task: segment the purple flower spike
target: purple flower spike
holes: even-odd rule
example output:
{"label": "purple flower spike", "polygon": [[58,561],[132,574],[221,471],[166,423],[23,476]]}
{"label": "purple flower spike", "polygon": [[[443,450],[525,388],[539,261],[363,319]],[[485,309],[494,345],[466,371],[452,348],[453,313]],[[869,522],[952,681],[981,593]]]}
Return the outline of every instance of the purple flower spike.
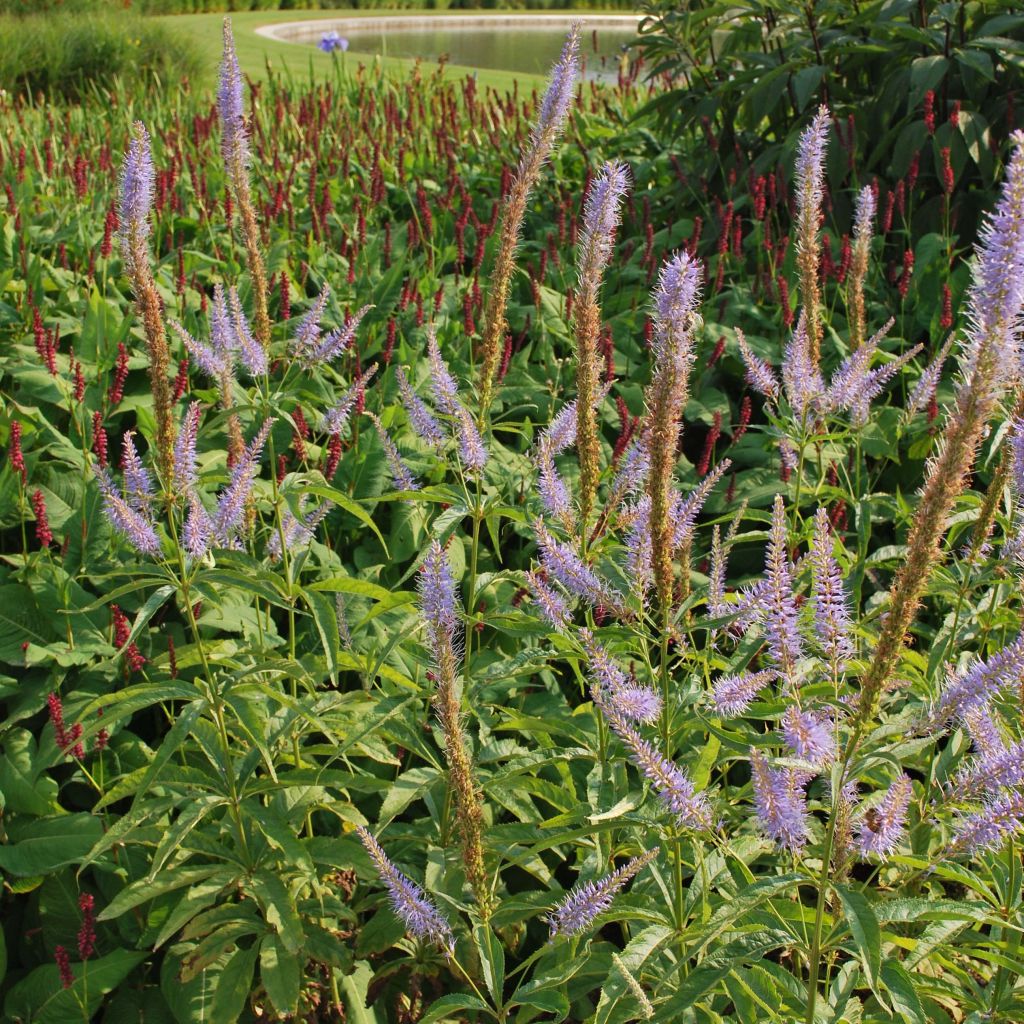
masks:
{"label": "purple flower spike", "polygon": [[582,629],[579,634],[582,645],[589,661],[594,684],[602,694],[602,700],[608,702],[620,716],[628,720],[650,724],[657,720],[661,713],[662,701],[658,693],[649,687],[643,686],[628,677],[612,660],[603,646],[598,643],[589,629]]}
{"label": "purple flower spike", "polygon": [[461,460],[470,473],[479,473],[484,467],[488,459],[487,449],[481,436],[470,414],[460,405],[456,414],[458,422],[459,450]]}
{"label": "purple flower spike", "polygon": [[622,867],[600,879],[575,886],[549,915],[550,937],[578,935],[589,928],[598,917],[609,909],[616,894],[637,874],[656,857],[657,850],[650,850],[628,862]]}
{"label": "purple flower spike", "polygon": [[147,512],[136,509],[123,499],[106,470],[98,469],[96,476],[104,502],[104,512],[115,529],[125,537],[138,552],[150,555],[157,555],[160,551],[160,543],[151,520]]}
{"label": "purple flower spike", "polygon": [[122,443],[122,465],[128,504],[138,512],[147,512],[151,506],[154,496],[151,476],[144,466],[134,445],[133,432],[129,431],[124,435]]}
{"label": "purple flower spike", "polygon": [[374,425],[383,448],[395,488],[399,491],[413,491],[421,489],[419,483],[403,461],[397,448],[378,417],[371,413],[367,413]]}
{"label": "purple flower spike", "polygon": [[454,951],[454,938],[450,924],[420,888],[395,867],[376,840],[364,826],[357,826],[356,830],[388,891],[392,907],[403,922],[408,932],[419,940],[433,942],[450,957]]}
{"label": "purple flower spike", "polygon": [[753,353],[748,344],[743,332],[737,328],[736,334],[742,358],[746,368],[746,380],[752,387],[773,403],[777,402],[781,391],[781,387],[775,373],[769,364]]}
{"label": "purple flower spike", "polygon": [[201,559],[207,552],[214,539],[214,523],[202,503],[197,494],[193,493],[190,499],[189,513],[183,531],[183,540],[186,551],[193,560]]}
{"label": "purple flower spike", "polygon": [[250,154],[245,122],[243,82],[236,54],[230,19],[225,17],[223,25],[223,54],[220,69],[217,105],[222,131],[222,152],[224,161],[231,172],[248,164]]}
{"label": "purple flower spike", "polygon": [[827,660],[835,671],[842,671],[846,661],[854,656],[854,648],[850,636],[852,626],[847,598],[839,568],[833,553],[833,541],[827,510],[819,507],[815,516],[815,530],[810,559],[812,567],[812,600],[816,635]]}
{"label": "purple flower spike", "polygon": [[536,457],[539,471],[538,480],[538,488],[543,506],[548,515],[559,520],[567,530],[571,530],[574,522],[572,503],[568,490],[555,465],[550,451],[544,447],[540,447]]}
{"label": "purple flower spike", "polygon": [[293,515],[290,510],[285,509],[282,519],[282,531],[273,531],[267,542],[267,552],[271,560],[275,561],[281,558],[281,532],[284,534],[284,543],[289,551],[309,545],[313,539],[315,529],[330,511],[333,506],[327,501],[300,519]]}
{"label": "purple flower spike", "polygon": [[758,671],[726,676],[717,680],[713,687],[712,700],[716,713],[723,718],[734,718],[744,713],[758,692],[779,676],[776,669],[772,668]]}
{"label": "purple flower spike", "polygon": [[986,704],[1003,689],[1024,679],[1024,633],[1020,633],[1016,639],[986,660],[977,660],[965,671],[956,675],[950,680],[932,714],[932,725],[938,725],[947,721],[955,715],[962,717],[972,710]]}
{"label": "purple flower spike", "polygon": [[765,621],[769,650],[773,659],[789,682],[793,681],[797,664],[803,658],[803,647],[798,626],[799,616],[793,591],[792,572],[787,550],[787,534],[784,503],[781,495],[775,496],[769,542],[766,552],[766,577],[768,588],[765,604]]}
{"label": "purple flower spike", "polygon": [[446,435],[438,422],[425,404],[414,391],[406,375],[401,367],[396,367],[395,372],[402,403],[414,430],[421,439],[432,446],[439,448],[443,446],[446,440]]}
{"label": "purple flower spike", "polygon": [[199,402],[192,402],[186,412],[175,443],[174,457],[176,482],[188,493],[192,491],[198,482],[197,453],[197,443],[201,410]]}
{"label": "purple flower spike", "polygon": [[873,231],[873,225],[876,213],[876,199],[872,187],[868,184],[859,191],[855,207],[854,232],[855,239],[862,239],[869,240]]}
{"label": "purple flower spike", "polygon": [[305,365],[309,367],[331,361],[349,349],[353,342],[359,325],[369,311],[374,307],[370,303],[360,308],[356,313],[349,317],[342,327],[330,332],[316,345],[302,356]]}
{"label": "purple flower spike", "polygon": [[436,336],[435,330],[431,326],[428,330],[428,354],[431,370],[431,385],[438,408],[443,412],[449,415],[456,415],[461,407],[458,398],[458,386],[441,355]]}
{"label": "purple flower spike", "polygon": [[573,400],[562,407],[539,438],[537,447],[547,451],[553,456],[561,453],[575,443],[577,427],[577,401]]}
{"label": "purple flower spike", "polygon": [[787,399],[798,418],[805,416],[809,411],[818,409],[825,394],[825,384],[818,369],[811,359],[807,333],[807,325],[805,315],[801,312],[796,328],[785,352],[782,368],[782,373]]}
{"label": "purple flower spike", "polygon": [[576,81],[579,71],[579,23],[573,23],[559,59],[553,67],[549,84],[541,103],[537,121],[532,130],[532,148],[548,148],[561,131],[572,104]]}
{"label": "purple flower spike", "polygon": [[829,121],[828,107],[820,106],[811,122],[800,136],[795,165],[796,187],[798,202],[805,209],[812,205],[819,206],[823,198],[824,158],[828,139]]}
{"label": "purple flower spike", "polygon": [[857,846],[864,856],[873,855],[885,859],[897,849],[905,833],[907,812],[912,794],[912,781],[904,774],[900,774],[892,784],[878,807],[869,809],[860,819]]}
{"label": "purple flower spike", "polygon": [[545,527],[542,520],[536,519],[534,523],[534,531],[540,548],[543,565],[549,574],[565,587],[568,592],[593,604],[617,605],[618,603],[594,571],[577,556],[570,546],[556,540]]}
{"label": "purple flower spike", "polygon": [[238,463],[234,468],[228,485],[219,498],[217,508],[213,518],[213,531],[216,541],[224,547],[231,546],[234,535],[241,524],[266,441],[273,421],[268,418],[247,447]]}
{"label": "purple flower spike", "polygon": [[675,365],[677,378],[686,379],[693,358],[692,329],[700,293],[701,264],[683,251],[669,258],[662,266],[654,293],[655,318],[652,351],[656,364],[670,359]]}
{"label": "purple flower spike", "polygon": [[674,814],[680,827],[697,830],[707,830],[713,827],[713,816],[705,795],[696,793],[695,788],[684,770],[663,756],[634,729],[616,707],[606,699],[599,687],[593,687],[591,692],[595,705],[601,712],[611,728],[628,749],[630,760],[638,767],[654,788],[665,808]]}
{"label": "purple flower spike", "polygon": [[231,328],[232,336],[231,351],[236,354],[251,376],[259,376],[267,373],[267,363],[266,352],[253,335],[247,319],[242,308],[236,287],[229,289],[228,298],[231,315]]}
{"label": "purple flower spike", "polygon": [[592,183],[584,205],[583,220],[583,230],[580,243],[581,255],[580,263],[585,269],[585,279],[595,287],[599,285],[602,273],[611,256],[615,234],[620,218],[620,206],[629,182],[628,170],[623,163],[607,162]]}
{"label": "purple flower spike", "polygon": [[459,622],[458,604],[455,583],[446,554],[440,544],[435,539],[430,546],[419,571],[419,587],[422,609],[432,648],[436,651],[442,645],[454,644]]}
{"label": "purple flower spike", "polygon": [[949,852],[953,854],[965,853],[974,854],[999,848],[1006,839],[1024,829],[1024,792],[1020,788],[1004,791],[982,807],[979,811],[963,816],[960,820]]}
{"label": "purple flower spike", "polygon": [[303,316],[293,334],[291,345],[293,350],[300,360],[304,363],[311,358],[311,354],[316,350],[322,331],[321,324],[330,290],[326,283],[313,305]]}
{"label": "purple flower spike", "polygon": [[322,417],[321,426],[324,432],[331,434],[337,434],[341,432],[347,423],[352,410],[355,406],[361,394],[377,371],[378,365],[374,363],[363,371],[361,377],[352,384],[347,390],[340,401]]}
{"label": "purple flower spike", "polygon": [[829,722],[821,716],[790,706],[783,717],[782,731],[786,742],[798,757],[818,767],[822,767],[830,763],[835,758],[835,739]]}
{"label": "purple flower spike", "polygon": [[762,827],[767,835],[782,846],[794,851],[800,851],[807,842],[808,818],[804,790],[804,778],[792,769],[771,767],[763,755],[755,748],[751,748],[752,781],[757,812]]}
{"label": "purple flower spike", "polygon": [[139,121],[134,123],[128,149],[122,165],[120,185],[120,227],[126,262],[131,263],[129,252],[131,248],[130,239],[140,240],[149,234],[149,217],[153,198],[155,175],[151,154],[150,138],[143,123]]}
{"label": "purple flower spike", "polygon": [[567,607],[561,596],[549,586],[537,573],[531,571],[526,574],[527,582],[536,603],[543,616],[556,630],[561,631],[569,624],[571,617]]}
{"label": "purple flower spike", "polygon": [[1024,132],[1018,131],[1011,136],[1013,148],[1005,173],[1005,179],[996,208],[980,231],[974,274],[974,282],[969,293],[969,322],[971,326],[964,358],[964,375],[968,380],[973,377],[980,350],[987,344],[993,352],[994,379],[991,386],[1000,389],[1013,377],[1020,373],[1021,356],[1019,334],[1021,309],[1024,302]]}

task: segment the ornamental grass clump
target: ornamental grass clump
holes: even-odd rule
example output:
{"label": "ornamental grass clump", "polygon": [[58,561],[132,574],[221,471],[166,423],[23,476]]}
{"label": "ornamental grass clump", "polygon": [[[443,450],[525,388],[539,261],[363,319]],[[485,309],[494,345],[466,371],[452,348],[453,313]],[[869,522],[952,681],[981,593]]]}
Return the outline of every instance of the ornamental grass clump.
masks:
{"label": "ornamental grass clump", "polygon": [[[873,190],[852,172],[829,178],[832,114],[813,111],[791,164],[772,172],[776,218],[792,166],[793,242],[743,236],[743,208],[720,205],[721,236],[703,242],[697,221],[659,227],[649,139],[623,159],[633,83],[576,91],[581,33],[574,27],[543,96],[505,98],[425,71],[397,82],[367,67],[306,88],[271,74],[249,109],[228,23],[217,109],[158,110],[152,136],[126,123],[120,201],[101,210],[96,239],[115,210],[125,248],[101,258],[77,318],[57,316],[52,266],[11,304],[25,333],[0,358],[17,387],[0,422],[8,440],[0,599],[2,839],[6,939],[34,921],[4,983],[4,1019],[148,1018],[522,1021],[947,1022],[1024,1019],[1020,883],[1024,801],[1020,587],[1024,445],[1018,390],[1024,236],[1024,136],[1013,136],[958,330],[943,326],[925,356],[906,310],[887,308],[879,267],[891,254]],[[775,292],[799,296],[798,309],[759,309],[715,272],[748,257]],[[36,215],[29,148],[0,167],[22,218]],[[833,286],[826,236],[837,228],[851,236],[847,278]],[[570,117],[572,145],[555,146]]]}

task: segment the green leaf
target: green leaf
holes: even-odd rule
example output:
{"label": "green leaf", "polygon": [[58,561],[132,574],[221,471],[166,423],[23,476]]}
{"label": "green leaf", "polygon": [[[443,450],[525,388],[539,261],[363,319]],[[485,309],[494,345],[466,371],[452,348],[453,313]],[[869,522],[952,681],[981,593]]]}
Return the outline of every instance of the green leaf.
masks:
{"label": "green leaf", "polygon": [[480,957],[485,983],[495,1005],[500,1007],[503,1003],[503,994],[505,975],[505,962],[503,949],[500,941],[487,924],[481,923],[474,928],[474,938]]}
{"label": "green leaf", "polygon": [[260,946],[260,977],[268,996],[280,1016],[290,1016],[296,1012],[300,989],[301,971],[299,962],[295,954],[285,949],[278,935],[269,935],[264,938]]}
{"label": "green leaf", "polygon": [[0,869],[12,875],[21,876],[43,875],[63,866],[77,863],[84,859],[103,832],[101,819],[83,812],[33,820],[11,831],[12,844],[0,846]]}
{"label": "green leaf", "polygon": [[390,557],[386,543],[382,534],[366,510],[348,495],[334,488],[322,486],[303,487],[303,493],[327,499],[352,515],[372,530],[380,541],[386,558]]}
{"label": "green leaf", "polygon": [[881,968],[881,980],[890,995],[894,1009],[910,1024],[927,1024],[928,1019],[913,983],[912,977],[900,963],[889,959]]}
{"label": "green leaf", "polygon": [[218,979],[211,1007],[211,1020],[231,1024],[242,1014],[251,988],[258,947],[254,945],[248,949],[236,949],[225,965]]}
{"label": "green leaf", "polygon": [[303,943],[302,925],[292,897],[280,876],[266,871],[260,871],[246,882],[263,911],[265,920],[280,936],[284,949],[290,953],[297,953]]}
{"label": "green leaf", "polygon": [[420,1019],[418,1024],[440,1024],[440,1022],[456,1019],[452,1015],[458,1011],[467,1010],[487,1010],[487,1005],[474,995],[445,995],[434,1002]]}
{"label": "green leaf", "polygon": [[[366,961],[358,961],[352,974],[341,976],[340,987],[344,998],[348,1024],[383,1024],[378,1017],[375,1009],[367,1008],[367,991],[373,976],[373,970]],[[427,1024],[427,1018],[422,1018],[419,1024]]]}
{"label": "green leaf", "polygon": [[846,886],[836,886],[836,890],[843,904],[846,919],[849,926],[867,978],[872,990],[878,993],[881,964],[881,929],[876,915],[867,899],[860,893]]}
{"label": "green leaf", "polygon": [[89,1019],[98,1011],[105,995],[115,989],[146,956],[146,952],[118,949],[104,956],[89,960],[88,964],[72,963],[71,968],[74,981],[68,989],[63,988],[57,965],[48,963],[38,967],[9,991],[4,1004],[4,1019],[31,1021],[35,1024],[66,1024],[83,1019],[83,1015]]}

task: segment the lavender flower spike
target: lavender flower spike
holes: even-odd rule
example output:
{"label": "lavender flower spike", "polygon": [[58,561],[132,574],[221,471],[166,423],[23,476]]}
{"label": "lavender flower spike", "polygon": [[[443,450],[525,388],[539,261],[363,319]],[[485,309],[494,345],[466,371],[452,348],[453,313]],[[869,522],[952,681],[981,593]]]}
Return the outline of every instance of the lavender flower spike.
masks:
{"label": "lavender flower spike", "polygon": [[874,855],[884,859],[893,853],[900,843],[906,828],[906,817],[912,793],[912,782],[906,775],[901,773],[891,785],[879,806],[868,810],[860,821],[857,845],[863,855]]}
{"label": "lavender flower spike", "polygon": [[231,347],[252,377],[259,376],[267,373],[267,359],[266,352],[253,335],[235,287],[231,287],[228,294],[231,330],[233,335]]}
{"label": "lavender flower spike", "polygon": [[445,551],[437,540],[433,540],[420,568],[419,585],[422,609],[431,645],[436,651],[439,645],[454,645],[459,621],[458,601],[456,586]]}
{"label": "lavender flower spike", "polygon": [[443,412],[450,415],[456,415],[460,407],[458,399],[458,386],[440,352],[435,331],[432,325],[428,330],[428,354],[431,370],[431,385],[437,406]]}
{"label": "lavender flower spike", "polygon": [[712,694],[712,702],[716,712],[721,718],[732,718],[742,714],[750,704],[758,691],[779,676],[777,670],[771,668],[754,672],[725,676],[715,682]]}
{"label": "lavender flower spike", "polygon": [[367,413],[375,427],[385,454],[396,490],[401,491],[414,491],[420,489],[420,485],[412,473],[404,463],[397,448],[378,417],[372,413]]}
{"label": "lavender flower spike", "polygon": [[798,626],[799,615],[793,591],[792,572],[787,550],[787,533],[784,503],[781,495],[775,496],[769,542],[766,552],[766,578],[768,589],[765,600],[766,633],[772,658],[789,681],[793,681],[797,664],[803,656],[803,647]]}
{"label": "lavender flower spike", "polygon": [[907,422],[919,412],[923,411],[935,396],[943,367],[955,340],[955,334],[951,334],[943,345],[939,352],[922,373],[908,397],[904,417]]}
{"label": "lavender flower spike", "polygon": [[781,388],[778,380],[773,370],[769,364],[754,354],[750,348],[742,331],[737,327],[736,334],[742,358],[746,368],[746,379],[748,383],[765,397],[774,403],[778,401]]}
{"label": "lavender flower spike", "polygon": [[352,411],[368,383],[376,373],[378,366],[374,363],[363,371],[361,376],[347,389],[341,400],[322,417],[321,426],[326,433],[339,434],[344,428]]}
{"label": "lavender flower spike", "polygon": [[129,431],[124,435],[122,443],[122,464],[128,504],[138,512],[146,512],[151,505],[154,497],[151,476],[144,466],[134,445],[133,432]]}
{"label": "lavender flower spike", "polygon": [[149,232],[149,216],[152,204],[155,176],[151,154],[150,139],[144,124],[140,121],[134,123],[130,142],[122,166],[120,186],[120,227],[123,257],[130,270],[134,262],[136,252]]}
{"label": "lavender flower spike", "polygon": [[459,452],[463,463],[469,472],[478,474],[484,467],[488,459],[487,449],[476,425],[467,410],[459,406],[457,411],[458,431],[460,445]]}
{"label": "lavender flower spike", "polygon": [[821,403],[825,393],[825,386],[818,367],[812,359],[809,345],[807,316],[801,311],[795,330],[785,352],[782,367],[783,380],[787,399],[798,418],[805,416],[809,410],[817,408]]}
{"label": "lavender flower spike", "polygon": [[230,19],[225,17],[223,25],[223,54],[220,69],[217,105],[222,128],[222,152],[224,161],[231,174],[237,173],[248,164],[250,155],[245,123],[243,83],[235,49]]}
{"label": "lavender flower spike", "polygon": [[947,851],[953,855],[964,852],[972,854],[998,848],[1006,838],[1024,829],[1024,792],[1020,788],[1005,791],[985,805],[978,811],[961,818],[953,841]]}
{"label": "lavender flower spike", "polygon": [[526,574],[527,583],[534,599],[544,618],[557,630],[561,631],[568,625],[571,617],[564,601],[560,595],[550,587],[536,572],[531,571]]}
{"label": "lavender flower spike", "polygon": [[364,826],[357,826],[356,831],[387,889],[393,909],[403,922],[411,935],[420,940],[434,942],[450,957],[454,951],[454,937],[450,925],[420,887],[405,876],[389,859],[377,841]]}
{"label": "lavender flower spike", "polygon": [[583,220],[583,231],[580,244],[581,253],[579,263],[582,272],[590,278],[590,284],[596,288],[611,255],[615,232],[620,220],[620,205],[629,183],[628,170],[624,164],[616,162],[607,162],[592,183],[584,205]]}
{"label": "lavender flower spike", "polygon": [[294,548],[305,547],[312,542],[317,525],[323,520],[333,507],[330,502],[325,502],[299,520],[290,510],[285,509],[282,521],[283,531],[274,531],[270,536],[267,543],[267,552],[272,561],[280,560],[282,549],[280,533],[284,533],[284,542],[290,552]]}
{"label": "lavender flower spike", "polygon": [[602,699],[607,700],[622,717],[636,722],[651,723],[657,720],[661,713],[662,703],[661,698],[657,692],[628,678],[612,660],[605,648],[597,642],[590,629],[581,629],[579,635],[581,643],[590,663],[590,667],[594,682],[602,694]]}
{"label": "lavender flower spike", "polygon": [[217,542],[225,546],[230,546],[233,535],[241,523],[246,504],[252,489],[253,482],[259,467],[261,455],[272,425],[272,419],[267,419],[251,442],[246,448],[240,461],[234,468],[229,484],[221,494],[213,520],[213,531]]}
{"label": "lavender flower spike", "polygon": [[798,757],[818,767],[822,767],[832,762],[835,756],[835,739],[828,721],[813,713],[801,710],[791,705],[787,710],[783,718],[782,731],[786,742]]}
{"label": "lavender flower spike", "polygon": [[600,689],[595,687],[591,692],[595,705],[601,712],[612,729],[628,749],[630,758],[653,786],[664,806],[675,816],[680,827],[705,831],[713,827],[713,816],[705,795],[696,793],[693,783],[683,769],[662,755],[649,743],[641,737],[612,703],[606,699]]}
{"label": "lavender flower spike", "polygon": [[190,497],[189,512],[183,531],[183,540],[186,551],[194,561],[204,557],[214,539],[214,526],[213,521],[197,494],[193,492]]}
{"label": "lavender flower spike", "polygon": [[309,367],[317,364],[331,361],[346,351],[351,345],[354,339],[357,328],[368,312],[374,307],[370,303],[362,307],[354,314],[347,318],[343,326],[331,332],[302,357],[305,366]]}
{"label": "lavender flower spike", "polygon": [[812,567],[812,602],[817,639],[834,673],[842,671],[846,661],[854,655],[854,648],[850,636],[852,626],[847,598],[839,568],[833,553],[833,540],[826,508],[818,508],[815,517],[815,529],[810,558]]}
{"label": "lavender flower spike", "polygon": [[122,498],[106,470],[97,469],[96,476],[104,502],[104,512],[115,529],[125,537],[137,551],[144,554],[155,555],[160,552],[160,543],[148,514],[133,507]]}
{"label": "lavender flower spike", "polygon": [[188,408],[183,419],[182,426],[177,436],[174,454],[175,462],[176,482],[187,494],[194,489],[198,481],[197,452],[198,431],[201,414],[200,402],[192,402]]}
{"label": "lavender flower spike", "polygon": [[569,936],[577,935],[589,928],[598,917],[609,909],[616,894],[637,874],[656,857],[657,850],[653,849],[632,859],[620,868],[600,879],[575,886],[549,916],[550,936],[553,941],[558,935]]}
{"label": "lavender flower spike", "polygon": [[1001,690],[1024,679],[1024,633],[1021,633],[1009,644],[986,660],[977,660],[965,671],[953,677],[942,694],[931,716],[932,725],[938,725],[949,720],[954,714],[962,717],[968,712],[985,704]]}
{"label": "lavender flower spike", "polygon": [[794,851],[801,850],[807,841],[808,819],[803,787],[803,778],[791,769],[771,767],[762,753],[753,747],[750,752],[754,795],[758,818],[767,835],[782,846]]}
{"label": "lavender flower spike", "polygon": [[541,103],[537,121],[533,128],[531,138],[532,148],[545,154],[561,131],[571,106],[579,69],[579,46],[580,24],[576,21],[571,27],[559,59],[553,67],[549,84]]}
{"label": "lavender flower spike", "polygon": [[425,404],[414,391],[402,367],[396,367],[395,372],[401,399],[413,429],[420,438],[429,444],[439,448],[445,443],[446,436],[440,425]]}
{"label": "lavender flower spike", "polygon": [[547,572],[556,579],[573,595],[587,600],[592,604],[616,605],[617,601],[609,592],[607,587],[590,567],[583,562],[568,545],[557,541],[544,526],[543,521],[538,518],[534,523],[534,531],[540,548],[542,561]]}
{"label": "lavender flower spike", "polygon": [[1021,371],[1021,350],[1019,333],[1024,295],[1024,132],[1018,131],[1011,136],[1013,150],[1005,171],[1006,180],[995,210],[981,230],[972,286],[969,293],[969,321],[971,325],[965,357],[964,375],[968,380],[973,377],[983,348],[989,355],[996,375],[989,385],[992,390],[999,391]]}

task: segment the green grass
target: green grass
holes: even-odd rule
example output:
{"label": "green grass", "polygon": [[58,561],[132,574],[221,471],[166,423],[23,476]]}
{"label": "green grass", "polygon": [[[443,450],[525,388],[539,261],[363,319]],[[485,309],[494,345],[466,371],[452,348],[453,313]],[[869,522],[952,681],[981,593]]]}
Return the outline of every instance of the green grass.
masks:
{"label": "green grass", "polygon": [[[318,20],[335,21],[341,18],[378,17],[389,12],[379,10],[347,11],[297,11],[237,12],[231,15],[239,61],[244,73],[255,79],[265,78],[268,59],[275,68],[286,68],[290,73],[304,75],[311,70],[316,77],[332,72],[335,59],[312,46],[281,42],[256,34],[256,28],[267,24]],[[189,15],[163,16],[156,20],[167,23],[189,37],[197,54],[208,68],[216,68],[220,59],[222,14],[197,14]],[[509,90],[515,81],[528,88],[542,84],[543,78],[534,74],[448,65],[455,78],[475,73],[481,87],[490,86],[501,91]],[[385,68],[407,71],[415,63],[405,58],[380,58]],[[369,63],[374,56],[350,52],[346,58],[347,69],[354,70],[360,62]],[[454,13],[449,11],[403,11],[401,15],[420,14],[426,17]],[[502,12],[472,12],[482,17],[510,13]],[[551,12],[569,15],[580,15],[578,11]]]}

